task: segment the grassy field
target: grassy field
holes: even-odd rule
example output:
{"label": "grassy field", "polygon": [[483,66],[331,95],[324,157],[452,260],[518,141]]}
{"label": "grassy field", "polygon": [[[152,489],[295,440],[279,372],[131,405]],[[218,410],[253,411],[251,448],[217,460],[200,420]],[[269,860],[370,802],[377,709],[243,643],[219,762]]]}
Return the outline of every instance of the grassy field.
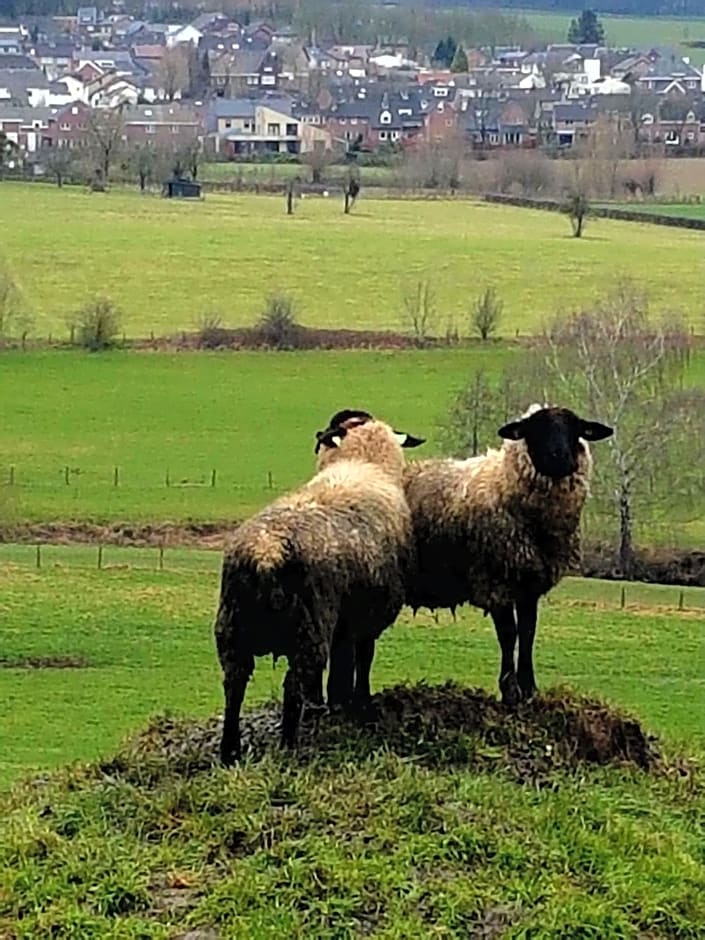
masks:
{"label": "grassy field", "polygon": [[[428,439],[424,453],[439,452],[439,425],[453,396],[476,368],[495,374],[519,354],[516,347],[498,344],[483,348],[395,352],[349,351],[145,354],[117,353],[94,355],[74,352],[6,353],[0,357],[0,401],[11,402],[0,425],[0,496],[14,521],[153,521],[214,520],[240,518],[308,477],[313,467],[312,435],[340,407],[363,406]],[[666,525],[642,535],[651,540],[701,546],[705,533],[702,513],[685,516],[674,506]],[[698,354],[691,364],[691,382],[705,387],[705,356]],[[216,486],[211,487],[211,470],[216,469]],[[116,466],[119,486],[113,486]]]}
{"label": "grassy field", "polygon": [[705,203],[666,203],[650,202],[648,203],[626,203],[618,207],[649,214],[653,214],[677,217],[680,218],[705,219]]}
{"label": "grassy field", "polygon": [[[415,743],[411,753],[370,743],[364,735],[313,760],[294,761],[274,752],[229,773],[194,762],[200,725],[187,721],[154,726],[137,751],[126,749],[107,767],[80,765],[47,777],[47,768],[108,754],[152,714],[169,710],[204,719],[221,708],[220,677],[210,636],[218,576],[179,557],[180,568],[159,573],[122,567],[97,572],[73,567],[69,548],[63,564],[38,572],[11,562],[0,565],[0,696],[7,714],[0,726],[0,783],[16,785],[0,798],[0,937],[172,938],[193,927],[223,938],[283,936],[349,937],[470,936],[536,937],[697,937],[705,916],[704,803],[701,777],[657,776],[625,768],[552,766],[549,747],[534,759],[548,763],[536,786],[526,784],[495,739],[452,734]],[[647,729],[665,737],[668,755],[681,746],[702,754],[705,699],[702,608],[705,591],[688,591],[689,610],[673,611],[673,589],[634,587],[633,603],[619,611],[613,584],[569,582],[544,609],[537,645],[538,678],[543,687],[565,682],[637,713]],[[458,680],[495,689],[498,653],[490,624],[476,611],[463,611],[458,620],[405,617],[379,641],[373,677],[376,688],[401,680]],[[279,695],[284,669],[261,660],[249,688],[247,706]],[[41,783],[21,785],[16,778],[40,769]],[[529,719],[503,716],[494,736],[508,724]]]}
{"label": "grassy field", "polygon": [[[702,65],[705,60],[705,49],[692,49],[686,45],[689,41],[705,39],[705,18],[685,18],[612,16],[599,14],[600,19],[604,26],[606,42],[611,46],[646,48],[653,46],[672,46],[684,56],[689,56],[693,64]],[[578,13],[566,13],[535,11],[527,11],[522,14],[541,35],[552,41],[565,41],[570,22]]]}
{"label": "grassy field", "polygon": [[705,331],[700,296],[703,267],[700,233],[668,232],[669,252],[663,253],[663,232],[652,227],[605,220],[590,225],[585,239],[572,239],[567,221],[557,214],[461,201],[398,201],[362,199],[350,217],[344,217],[338,200],[308,199],[301,202],[293,219],[285,216],[281,197],[214,195],[194,205],[121,190],[100,196],[79,189],[7,183],[0,187],[0,212],[13,237],[5,242],[1,259],[19,285],[35,318],[35,335],[68,336],[66,320],[77,307],[95,294],[109,295],[123,307],[126,335],[143,336],[193,329],[205,312],[218,312],[227,326],[253,324],[268,292],[287,291],[298,300],[302,323],[332,327],[401,328],[401,288],[423,277],[435,285],[438,312],[437,329],[442,334],[450,320],[464,333],[468,306],[487,285],[495,285],[505,303],[502,333],[532,334],[555,310],[579,307],[620,276],[631,276],[650,290],[656,307],[665,304],[682,308],[698,331]]}
{"label": "grassy field", "polygon": [[[109,550],[104,571],[78,566],[88,561],[82,549],[46,548],[44,569],[35,571],[25,550],[1,551],[0,698],[7,706],[7,719],[0,725],[0,782],[7,783],[24,772],[92,758],[114,747],[122,735],[144,722],[151,713],[166,709],[204,716],[220,708],[220,679],[211,633],[218,588],[219,554],[170,553],[164,572],[133,566],[135,551]],[[702,716],[705,705],[704,589],[686,590],[683,613],[676,610],[680,589],[628,585],[627,609],[620,610],[619,585],[573,581],[559,588],[547,606],[541,627],[537,662],[543,687],[566,682],[585,692],[595,692],[638,713],[650,728],[680,742],[705,739]],[[381,640],[373,674],[377,687],[405,679],[435,682],[450,678],[495,689],[498,654],[491,624],[477,611],[465,610],[455,624],[448,614],[440,614],[440,626],[422,612],[414,621],[407,616]],[[261,660],[247,696],[250,704],[279,695],[284,665]],[[74,658],[80,668],[15,668],[25,657]]]}
{"label": "grassy field", "polygon": [[[258,182],[263,184],[287,180],[297,176],[307,183],[311,178],[310,168],[300,163],[242,163],[234,162],[204,163],[199,170],[199,176],[203,181],[218,182],[228,182],[239,178],[251,182]],[[363,187],[366,182],[387,182],[393,173],[390,167],[380,167],[362,167],[360,171]],[[334,184],[342,184],[349,171],[348,165],[334,164],[325,168],[323,174],[325,181]]]}

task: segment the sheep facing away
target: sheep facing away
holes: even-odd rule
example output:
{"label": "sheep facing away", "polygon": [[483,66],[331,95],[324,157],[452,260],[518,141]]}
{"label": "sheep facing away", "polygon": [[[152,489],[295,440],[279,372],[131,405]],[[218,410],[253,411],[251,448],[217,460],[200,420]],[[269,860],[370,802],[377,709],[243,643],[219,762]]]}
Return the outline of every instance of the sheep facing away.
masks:
{"label": "sheep facing away", "polygon": [[269,654],[287,657],[282,724],[282,743],[294,746],[303,702],[322,703],[322,676],[334,639],[341,651],[340,662],[350,657],[353,644],[365,637],[375,638],[396,619],[402,605],[412,543],[410,517],[403,491],[404,448],[424,443],[360,412],[348,410],[335,415],[326,431],[317,434],[317,474],[298,490],[281,498],[236,528],[226,547],[215,630],[217,650],[224,676],[225,710],[221,757],[226,766],[240,757],[239,715],[247,684],[254,669],[255,657]]}
{"label": "sheep facing away", "polygon": [[[585,420],[566,408],[532,406],[521,419],[504,425],[498,432],[504,440],[502,447],[466,460],[434,459],[411,462],[406,466],[404,484],[414,531],[416,566],[407,586],[406,601],[413,608],[454,608],[466,602],[482,608],[492,616],[501,650],[500,687],[503,703],[513,705],[535,693],[533,650],[539,600],[569,571],[578,567],[580,556],[580,518],[588,492],[592,461],[587,441],[599,441],[612,435],[611,427]],[[360,673],[371,654],[368,649],[355,650],[356,682],[366,683]]]}

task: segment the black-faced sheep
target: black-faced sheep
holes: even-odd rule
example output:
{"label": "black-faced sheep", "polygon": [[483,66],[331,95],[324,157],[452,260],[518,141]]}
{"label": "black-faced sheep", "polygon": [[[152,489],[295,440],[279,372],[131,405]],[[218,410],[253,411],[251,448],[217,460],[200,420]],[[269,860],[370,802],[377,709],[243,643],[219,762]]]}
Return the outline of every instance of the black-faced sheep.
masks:
{"label": "black-faced sheep", "polygon": [[253,671],[256,655],[287,656],[282,725],[282,743],[294,746],[304,700],[322,703],[322,676],[334,636],[342,650],[365,637],[375,637],[394,622],[403,603],[411,540],[410,517],[401,482],[405,462],[402,447],[416,446],[422,442],[360,412],[348,411],[336,414],[327,431],[317,434],[318,473],[300,489],[279,499],[237,528],[229,541],[224,557],[220,602],[215,626],[216,644],[224,676],[225,710],[221,757],[226,766],[240,757],[239,715],[247,683]]}
{"label": "black-faced sheep", "polygon": [[[581,418],[569,409],[533,406],[523,417],[500,428],[503,447],[466,460],[436,459],[409,462],[405,470],[404,485],[414,530],[416,568],[408,583],[406,601],[413,608],[454,608],[468,602],[492,615],[502,653],[499,683],[503,701],[510,706],[534,694],[533,645],[537,621],[538,602],[569,570],[577,568],[580,558],[580,518],[588,492],[592,460],[587,442],[609,438],[613,429]],[[360,672],[371,653],[362,649],[356,659],[357,682],[366,683]],[[518,662],[514,663],[518,638]]]}

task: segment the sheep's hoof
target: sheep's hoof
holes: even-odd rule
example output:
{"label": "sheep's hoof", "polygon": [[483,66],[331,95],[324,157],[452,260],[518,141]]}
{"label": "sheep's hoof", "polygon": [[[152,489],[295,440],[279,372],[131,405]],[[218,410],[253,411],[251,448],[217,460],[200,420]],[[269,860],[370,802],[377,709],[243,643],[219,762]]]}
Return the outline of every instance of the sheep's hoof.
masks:
{"label": "sheep's hoof", "polygon": [[500,678],[500,690],[503,705],[510,708],[517,708],[522,697],[520,689],[515,674],[511,673]]}

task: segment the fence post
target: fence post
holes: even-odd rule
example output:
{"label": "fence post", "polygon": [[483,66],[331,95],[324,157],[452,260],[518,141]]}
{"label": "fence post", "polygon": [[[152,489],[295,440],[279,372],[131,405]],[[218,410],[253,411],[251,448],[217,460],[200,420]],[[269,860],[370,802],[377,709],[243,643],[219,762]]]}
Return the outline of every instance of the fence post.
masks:
{"label": "fence post", "polygon": [[37,570],[41,570],[41,545],[37,543],[36,550],[36,566]]}
{"label": "fence post", "polygon": [[103,556],[103,547],[101,543],[98,547],[97,560],[97,566],[98,570],[102,570]]}
{"label": "fence post", "polygon": [[624,609],[626,605],[626,590],[624,585],[622,585],[621,592],[621,599],[620,603],[621,609]]}
{"label": "fence post", "polygon": [[118,487],[119,485],[119,467],[115,465],[114,470],[114,487]]}
{"label": "fence post", "polygon": [[10,486],[14,486],[15,480],[15,469],[14,465],[11,465],[9,469],[9,484]]}
{"label": "fence post", "polygon": [[211,478],[211,487],[215,488],[216,484],[216,469],[212,469]]}
{"label": "fence post", "polygon": [[164,547],[162,544],[159,548],[159,553],[158,570],[163,572],[164,568]]}
{"label": "fence post", "polygon": [[165,475],[165,484],[168,488],[170,485],[170,478],[169,469],[167,468]]}
{"label": "fence post", "polygon": [[70,480],[70,470],[68,466],[65,466],[64,471],[65,484],[69,486]]}
{"label": "fence post", "polygon": [[272,470],[268,471],[268,485],[269,489],[273,489],[273,476],[271,471]]}
{"label": "fence post", "polygon": [[681,588],[680,592],[679,597],[678,609],[682,611],[683,609],[684,611],[684,592]]}

